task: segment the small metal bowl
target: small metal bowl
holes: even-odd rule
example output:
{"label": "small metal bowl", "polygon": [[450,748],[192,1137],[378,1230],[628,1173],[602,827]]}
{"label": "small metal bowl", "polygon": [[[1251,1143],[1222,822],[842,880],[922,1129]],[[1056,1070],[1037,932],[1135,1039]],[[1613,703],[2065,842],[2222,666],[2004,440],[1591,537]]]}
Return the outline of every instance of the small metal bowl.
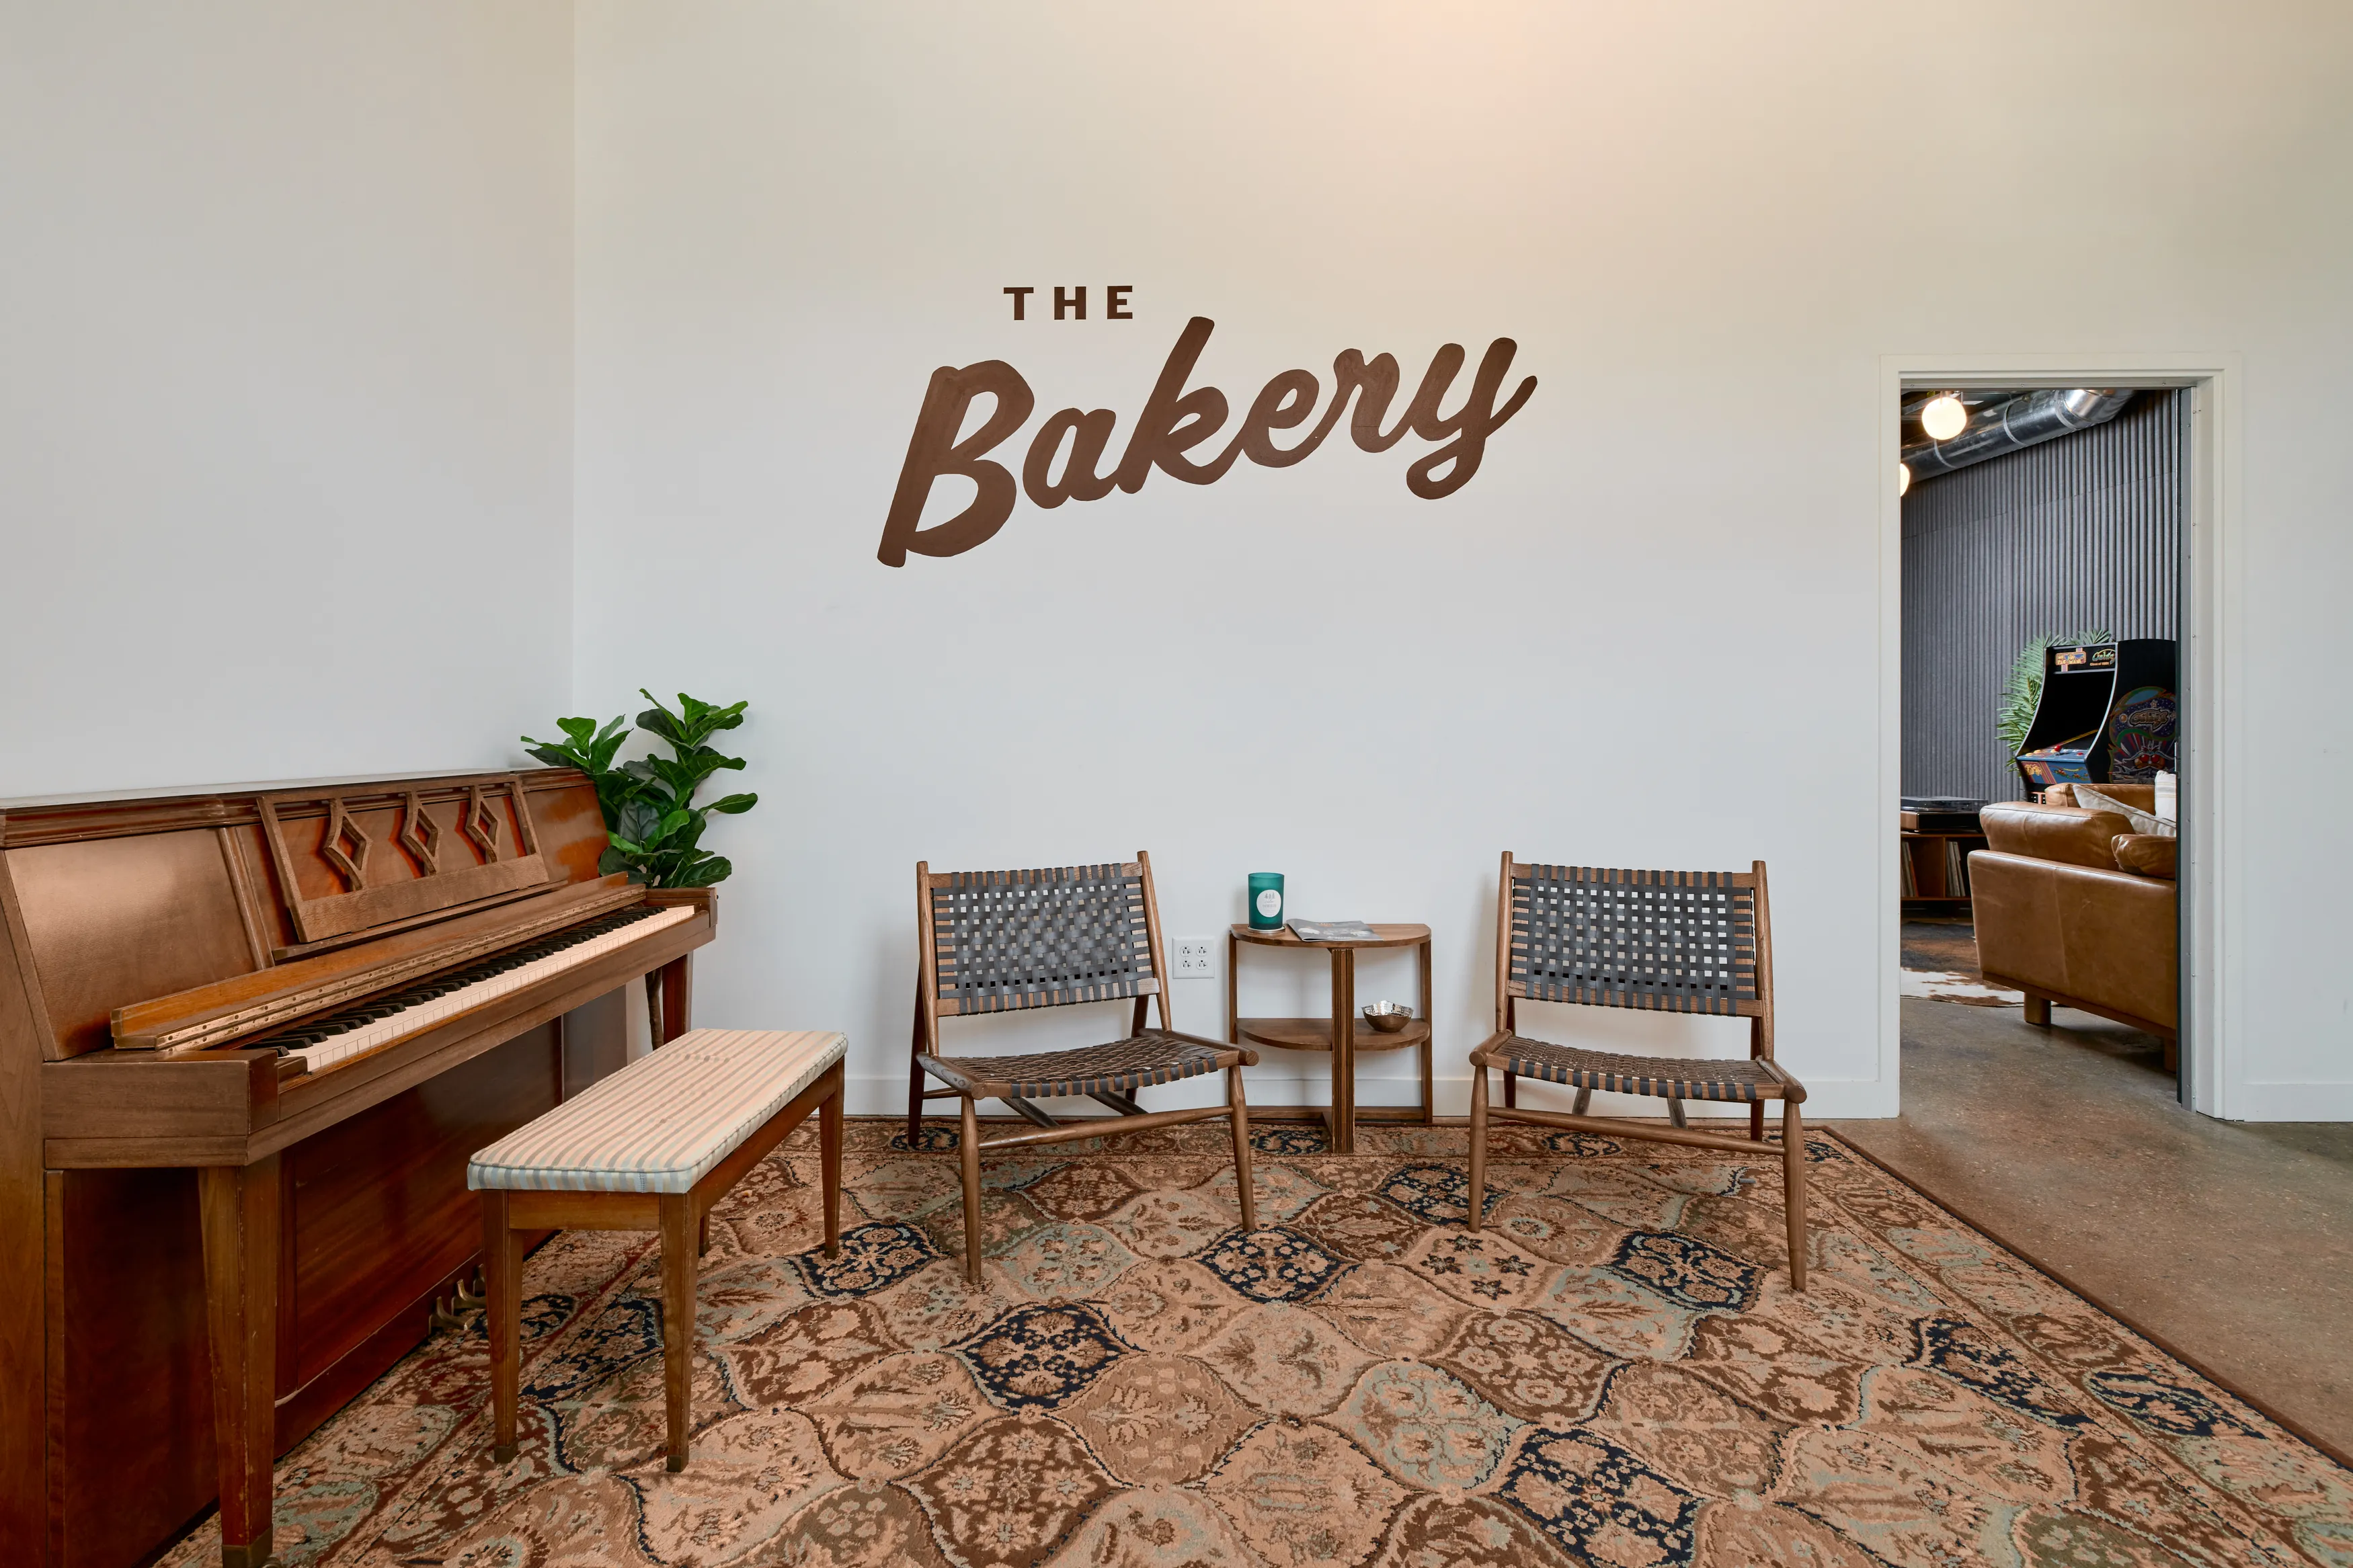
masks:
{"label": "small metal bowl", "polygon": [[1412,1008],[1404,1005],[1385,1000],[1365,1005],[1361,1010],[1366,1022],[1376,1031],[1383,1033],[1397,1033],[1402,1031],[1413,1017]]}

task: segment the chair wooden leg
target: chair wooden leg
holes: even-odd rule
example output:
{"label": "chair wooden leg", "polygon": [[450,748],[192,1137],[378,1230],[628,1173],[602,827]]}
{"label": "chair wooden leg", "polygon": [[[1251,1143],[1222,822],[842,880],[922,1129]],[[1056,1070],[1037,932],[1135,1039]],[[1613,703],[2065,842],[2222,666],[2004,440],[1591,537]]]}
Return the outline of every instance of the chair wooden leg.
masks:
{"label": "chair wooden leg", "polygon": [[1476,1234],[1482,1226],[1488,1113],[1487,1068],[1474,1062],[1471,1085],[1468,1211],[1465,1224],[1470,1231]]}
{"label": "chair wooden leg", "polygon": [[691,1194],[664,1194],[659,1204],[663,1287],[664,1359],[668,1438],[667,1470],[681,1471],[687,1464],[691,1411],[692,1363],[696,1310],[696,1213]]}
{"label": "chair wooden leg", "polygon": [[1580,1087],[1577,1093],[1572,1109],[1574,1114],[1582,1115],[1587,1114],[1589,1107],[1592,1090],[1588,1088]]}
{"label": "chair wooden leg", "polygon": [[710,1233],[710,1217],[707,1212],[698,1217],[696,1249],[698,1258],[707,1256],[711,1247]]}
{"label": "chair wooden leg", "polygon": [[1244,1232],[1255,1231],[1254,1183],[1247,1108],[1240,1067],[1227,1068],[1229,1100],[1240,1210]]}
{"label": "chair wooden leg", "polygon": [[910,1151],[920,1152],[924,1103],[925,1073],[913,1059],[925,1051],[926,1042],[923,1020],[923,996],[920,978],[917,986],[910,1066],[909,1106],[906,1136]]}
{"label": "chair wooden leg", "polygon": [[961,1099],[962,1114],[959,1150],[961,1162],[965,1243],[965,1270],[967,1282],[977,1287],[981,1280],[981,1179],[979,1131],[975,1102],[969,1095]]}
{"label": "chair wooden leg", "polygon": [[1516,1109],[1516,1095],[1517,1076],[1507,1070],[1503,1073],[1504,1092],[1503,1097],[1505,1109]]}
{"label": "chair wooden leg", "polygon": [[1687,1120],[1684,1103],[1681,1099],[1670,1096],[1667,1100],[1671,1125],[1677,1128],[1687,1128]]}
{"label": "chair wooden leg", "polygon": [[1762,1100],[1751,1100],[1749,1107],[1748,1118],[1749,1125],[1749,1136],[1752,1142],[1764,1142],[1764,1104]]}
{"label": "chair wooden leg", "polygon": [[1804,1135],[1799,1104],[1793,1100],[1784,1100],[1783,1125],[1785,1175],[1785,1207],[1792,1287],[1800,1293],[1805,1289],[1807,1267],[1807,1163]]}
{"label": "chair wooden leg", "polygon": [[824,1216],[825,1251],[829,1258],[839,1256],[841,1171],[844,1128],[844,1087],[837,1087],[834,1093],[819,1104],[822,1197]]}
{"label": "chair wooden leg", "polygon": [[494,1459],[501,1464],[515,1458],[518,1449],[520,1305],[518,1238],[508,1224],[508,1193],[485,1189],[482,1193],[485,1325],[489,1344],[493,1405]]}

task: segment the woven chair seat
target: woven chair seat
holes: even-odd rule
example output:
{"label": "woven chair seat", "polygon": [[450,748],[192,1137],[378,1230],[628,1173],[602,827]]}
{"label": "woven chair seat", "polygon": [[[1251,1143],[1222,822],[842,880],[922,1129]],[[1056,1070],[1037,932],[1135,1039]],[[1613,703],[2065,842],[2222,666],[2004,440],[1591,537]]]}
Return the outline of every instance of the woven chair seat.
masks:
{"label": "woven chair seat", "polygon": [[1758,1060],[1644,1057],[1584,1049],[1525,1038],[1515,1034],[1472,1053],[1473,1064],[1578,1089],[1672,1099],[1749,1102],[1790,1097],[1791,1085],[1776,1077]]}
{"label": "woven chair seat", "polygon": [[1237,1065],[1256,1065],[1254,1051],[1164,1030],[1148,1029],[1128,1037],[1097,1047],[1005,1057],[938,1057],[926,1054],[915,1058],[921,1069],[952,1089],[976,1099],[1078,1097],[1103,1093],[1129,1093],[1139,1088],[1178,1080]]}

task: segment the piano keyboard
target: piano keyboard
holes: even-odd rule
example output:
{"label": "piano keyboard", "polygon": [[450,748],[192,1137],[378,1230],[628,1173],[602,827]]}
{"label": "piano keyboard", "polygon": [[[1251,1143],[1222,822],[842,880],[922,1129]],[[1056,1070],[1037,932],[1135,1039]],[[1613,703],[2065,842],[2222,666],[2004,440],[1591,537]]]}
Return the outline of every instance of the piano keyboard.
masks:
{"label": "piano keyboard", "polygon": [[637,905],[572,927],[295,1028],[252,1042],[256,1047],[274,1048],[283,1057],[301,1060],[313,1073],[556,975],[697,915],[694,908]]}

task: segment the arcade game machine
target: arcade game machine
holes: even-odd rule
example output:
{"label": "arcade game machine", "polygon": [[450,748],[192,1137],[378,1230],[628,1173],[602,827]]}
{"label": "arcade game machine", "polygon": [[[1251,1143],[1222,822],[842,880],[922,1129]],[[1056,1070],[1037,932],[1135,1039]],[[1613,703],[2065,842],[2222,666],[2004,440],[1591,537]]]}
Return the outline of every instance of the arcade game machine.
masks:
{"label": "arcade game machine", "polygon": [[2152,782],[2159,770],[2173,771],[2178,710],[2175,641],[2151,638],[2121,640],[2105,644],[2052,647],[2047,652],[2042,693],[2021,752],[2014,759],[2031,795],[2061,783]]}

